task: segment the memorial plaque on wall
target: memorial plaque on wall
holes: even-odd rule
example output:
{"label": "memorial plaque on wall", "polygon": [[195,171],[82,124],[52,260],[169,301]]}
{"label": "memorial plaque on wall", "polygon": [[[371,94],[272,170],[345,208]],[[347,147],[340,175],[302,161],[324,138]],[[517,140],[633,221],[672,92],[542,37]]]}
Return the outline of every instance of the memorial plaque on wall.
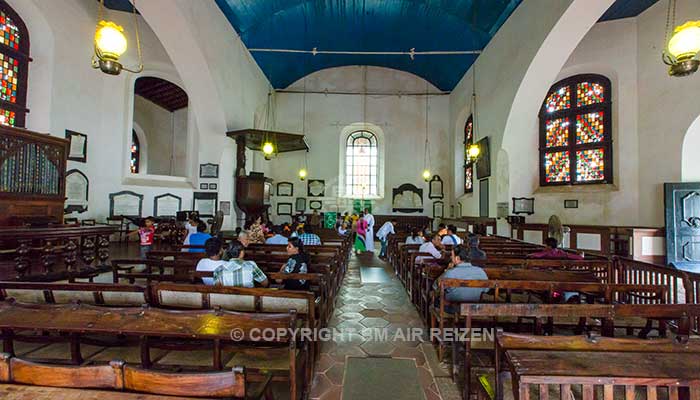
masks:
{"label": "memorial plaque on wall", "polygon": [[308,197],[324,197],[325,193],[325,180],[308,180]]}
{"label": "memorial plaque on wall", "polygon": [[154,200],[154,212],[155,216],[176,216],[179,211],[181,210],[182,200],[179,196],[176,196],[170,193],[166,193],[155,197]]}
{"label": "memorial plaque on wall", "polygon": [[86,162],[87,150],[87,135],[72,131],[66,129],[65,134],[66,138],[70,140],[68,159],[72,161]]}
{"label": "memorial plaque on wall", "polygon": [[200,164],[199,177],[202,178],[218,178],[219,176],[219,165],[217,164],[208,163],[206,164]]}
{"label": "memorial plaque on wall", "polygon": [[88,210],[88,196],[89,182],[87,176],[77,169],[72,169],[66,173],[66,198],[64,212],[67,213],[75,212],[82,213]]}
{"label": "memorial plaque on wall", "polygon": [[109,194],[110,202],[110,216],[141,217],[142,215],[142,209],[143,195],[135,193],[131,191],[122,191],[120,192]]}
{"label": "memorial plaque on wall", "polygon": [[222,210],[223,215],[227,216],[231,214],[231,202],[229,201],[221,201],[219,205],[221,212]]}
{"label": "memorial plaque on wall", "polygon": [[198,212],[201,217],[213,217],[217,211],[217,207],[218,197],[217,193],[201,192],[195,192],[193,200],[193,209]]}

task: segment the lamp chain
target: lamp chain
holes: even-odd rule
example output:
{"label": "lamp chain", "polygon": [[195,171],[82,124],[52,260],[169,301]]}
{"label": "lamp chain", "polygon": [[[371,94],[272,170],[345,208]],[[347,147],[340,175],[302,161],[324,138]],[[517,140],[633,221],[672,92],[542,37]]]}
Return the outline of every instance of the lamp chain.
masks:
{"label": "lamp chain", "polygon": [[132,0],[134,22],[136,38],[137,52],[139,60],[139,64],[138,68],[136,72],[141,72],[143,69],[143,61],[141,45],[140,38],[139,26],[137,13],[136,2],[138,0]]}

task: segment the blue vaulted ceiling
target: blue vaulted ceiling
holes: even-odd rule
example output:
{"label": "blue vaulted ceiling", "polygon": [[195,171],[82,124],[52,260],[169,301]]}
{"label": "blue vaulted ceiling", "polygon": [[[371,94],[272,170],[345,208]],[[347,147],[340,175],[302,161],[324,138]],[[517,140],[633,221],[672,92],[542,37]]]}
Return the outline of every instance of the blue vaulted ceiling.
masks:
{"label": "blue vaulted ceiling", "polygon": [[[307,50],[358,51],[378,52],[397,51],[449,51],[482,50],[522,0],[214,0],[249,49],[261,48]],[[457,55],[419,56],[412,60],[406,55],[323,55],[253,52],[254,58],[275,88],[284,88],[306,75],[325,68],[349,65],[371,65],[392,68],[413,73],[426,79],[442,90],[452,90],[476,59],[476,55],[463,54]],[[636,16],[659,0],[617,0],[600,20],[604,21]],[[124,11],[131,11],[130,0],[104,0],[107,7]]]}

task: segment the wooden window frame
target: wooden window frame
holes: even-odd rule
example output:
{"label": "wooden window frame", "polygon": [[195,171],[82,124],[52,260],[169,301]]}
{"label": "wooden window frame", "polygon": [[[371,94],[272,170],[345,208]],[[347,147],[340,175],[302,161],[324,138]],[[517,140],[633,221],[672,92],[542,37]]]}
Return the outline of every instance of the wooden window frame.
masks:
{"label": "wooden window frame", "polygon": [[[613,184],[613,178],[612,101],[611,82],[606,76],[595,74],[580,74],[562,80],[554,84],[549,90],[543,102],[539,115],[539,158],[540,186],[558,186],[604,184]],[[577,151],[604,148],[604,179],[595,181],[587,181],[581,182],[577,181]],[[602,111],[604,116],[603,126],[605,131],[603,142],[576,144],[576,116]],[[570,180],[563,182],[546,182],[545,153],[569,151]],[[569,117],[570,124],[568,145],[546,148],[546,121]],[[584,82],[597,83],[604,87],[605,102],[578,107],[576,89],[578,84]],[[546,110],[547,100],[553,93],[565,86],[569,87],[571,99],[571,108],[550,112]]]}
{"label": "wooden window frame", "polygon": [[[474,142],[473,115],[470,114],[465,123],[464,132],[464,142],[463,140],[464,147],[463,152],[465,160],[464,159],[463,181],[464,194],[473,193],[474,189],[475,162],[469,160],[468,155],[469,148]],[[470,167],[472,171],[471,180],[471,188],[467,189],[467,183],[466,172]],[[467,127],[471,124],[472,126],[472,131],[471,138],[467,138]]]}
{"label": "wooden window frame", "polygon": [[29,62],[31,61],[30,54],[30,41],[29,32],[23,20],[5,0],[0,0],[0,8],[5,14],[11,18],[18,28],[21,35],[20,45],[18,50],[0,44],[0,52],[15,59],[19,62],[19,76],[17,86],[16,103],[0,100],[0,108],[15,112],[15,127],[26,128],[26,114],[30,111],[27,108],[27,91]]}

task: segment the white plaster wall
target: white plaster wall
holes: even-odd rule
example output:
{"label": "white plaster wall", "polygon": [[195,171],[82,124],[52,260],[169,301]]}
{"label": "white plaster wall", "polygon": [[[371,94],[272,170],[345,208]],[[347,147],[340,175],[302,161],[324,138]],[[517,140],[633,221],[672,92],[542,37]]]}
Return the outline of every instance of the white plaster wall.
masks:
{"label": "white plaster wall", "polygon": [[[661,61],[660,55],[664,46],[664,35],[667,0],[662,0],[638,17],[638,37],[639,133],[639,168],[640,192],[639,197],[640,223],[644,225],[663,226],[664,222],[663,199],[663,182],[681,182],[681,159],[684,137],[693,123],[700,115],[697,95],[700,90],[700,74],[682,78],[668,77],[667,68]],[[677,0],[676,24],[681,24],[688,20],[700,20],[700,2],[693,0]],[[690,151],[697,153],[698,148],[689,147]]]}
{"label": "white plaster wall", "polygon": [[[92,0],[9,0],[10,5],[22,16],[30,32],[32,62],[30,66],[27,128],[60,136],[68,129],[88,134],[87,163],[69,162],[68,169],[78,168],[90,178],[89,210],[78,217],[104,219],[109,213],[108,193],[129,190],[144,194],[143,215],[152,214],[153,196],[168,192],[182,197],[184,209],[191,208],[193,189],[197,183],[197,167],[199,163],[211,162],[220,163],[219,199],[233,201],[233,142],[224,135],[229,127],[251,126],[254,112],[267,90],[268,83],[231,27],[213,2],[198,2],[163,0],[151,0],[138,4],[143,18],[139,17],[145,69],[141,75],[124,73],[116,77],[104,74],[90,67],[98,3]],[[187,155],[176,153],[177,164],[188,178],[167,177],[129,176],[127,155],[133,123],[133,83],[138,76],[155,76],[168,80],[184,88],[189,93],[191,113],[176,117],[180,124],[185,123],[192,134],[187,140]],[[125,65],[136,65],[132,16],[127,13],[108,11],[108,16],[126,28],[130,48],[123,59]],[[225,227],[233,227],[234,218],[226,218]],[[206,43],[206,51],[201,50],[200,43]],[[227,114],[223,114],[222,104],[226,105]]]}
{"label": "white plaster wall", "polygon": [[[341,132],[348,125],[361,122],[373,124],[382,130],[385,149],[385,171],[384,198],[374,201],[375,214],[392,214],[391,199],[392,189],[404,183],[411,183],[424,190],[424,215],[432,215],[432,203],[428,198],[428,184],[421,179],[425,145],[425,96],[390,95],[390,93],[425,92],[426,81],[409,73],[378,67],[367,67],[367,82],[365,90],[364,77],[364,67],[350,66],[319,71],[310,75],[306,84],[307,91],[349,92],[361,94],[306,94],[306,137],[311,150],[308,155],[309,179],[325,179],[327,189],[323,210],[343,212],[352,208],[350,200],[337,200],[337,189]],[[443,155],[448,153],[448,123],[449,97],[442,95],[431,95],[429,101],[429,125],[431,164],[431,172],[441,176],[445,183],[445,194],[449,193],[449,160]],[[283,131],[301,133],[302,125],[303,95],[298,93],[276,93],[276,127]],[[303,162],[303,152],[283,154],[269,162],[269,175],[276,181],[293,181],[295,197],[307,197],[307,184],[299,180],[297,174]],[[303,90],[303,80],[292,85],[287,89]],[[293,202],[293,198],[273,197],[274,202]],[[430,93],[439,92],[431,84],[427,88]],[[365,98],[362,93],[384,93],[381,95],[369,95]]]}
{"label": "white plaster wall", "polygon": [[171,112],[142,97],[137,95],[134,104],[134,121],[144,132],[149,146],[146,153],[142,153],[142,157],[146,157],[147,169],[139,172],[156,175],[186,176],[187,116],[187,108]]}

